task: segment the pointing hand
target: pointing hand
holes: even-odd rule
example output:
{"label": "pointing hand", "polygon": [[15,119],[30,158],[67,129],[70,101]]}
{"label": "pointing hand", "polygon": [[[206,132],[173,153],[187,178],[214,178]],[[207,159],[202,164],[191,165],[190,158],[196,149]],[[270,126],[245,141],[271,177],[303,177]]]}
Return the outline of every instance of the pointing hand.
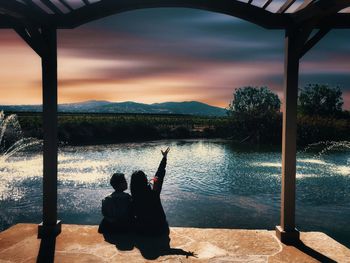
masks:
{"label": "pointing hand", "polygon": [[169,146],[165,151],[161,150],[161,152],[164,158],[165,157],[166,158],[168,153],[170,150]]}

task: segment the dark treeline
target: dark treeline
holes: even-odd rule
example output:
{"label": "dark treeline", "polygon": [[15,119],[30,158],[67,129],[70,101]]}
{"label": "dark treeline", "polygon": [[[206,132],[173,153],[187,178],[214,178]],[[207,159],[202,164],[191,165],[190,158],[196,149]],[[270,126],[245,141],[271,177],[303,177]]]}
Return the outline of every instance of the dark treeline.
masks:
{"label": "dark treeline", "polygon": [[[208,138],[221,138],[230,139],[238,143],[253,144],[264,144],[281,145],[282,119],[282,114],[280,113],[267,119],[248,119],[242,120],[241,118],[233,119],[229,117],[222,117],[218,118],[210,117],[179,116],[163,115],[158,116],[135,114],[131,115],[117,114],[111,115],[69,114],[59,115],[58,130],[59,141],[71,145],[103,144],[107,143],[128,142],[148,140],[171,139]],[[303,146],[311,143],[330,140],[335,141],[350,140],[350,115],[339,118],[315,116],[298,115],[298,145]],[[18,118],[25,136],[28,137],[42,138],[42,129],[41,114],[37,113],[18,113]]]}
{"label": "dark treeline", "polygon": [[[297,142],[298,146],[304,146],[308,144],[323,141],[335,141],[350,140],[350,112],[342,110],[343,100],[341,91],[339,87],[331,87],[327,85],[317,84],[311,84],[299,90],[298,103],[297,130]],[[282,136],[282,123],[281,102],[277,95],[266,87],[244,87],[234,90],[233,99],[228,108],[229,115],[232,133],[233,138],[238,141],[249,143],[277,144],[281,144]]]}
{"label": "dark treeline", "polygon": [[[297,142],[298,146],[305,146],[309,144],[324,141],[350,141],[350,114],[345,115],[341,118],[328,117],[322,116],[311,116],[298,114],[297,123]],[[230,128],[233,140],[240,143],[253,144],[261,144],[280,145],[282,140],[282,114],[281,113],[266,119],[261,119],[255,118],[245,122],[240,118],[234,119],[230,122],[231,126]]]}
{"label": "dark treeline", "polygon": [[[229,119],[226,117],[206,117],[182,115],[172,115],[132,114],[65,114],[58,115],[58,141],[71,145],[102,144],[109,143],[167,139],[206,138],[225,138],[229,136],[228,125]],[[42,138],[42,118],[40,113],[17,113],[19,122],[26,137]]]}
{"label": "dark treeline", "polygon": [[[72,145],[100,144],[111,143],[166,139],[215,138],[231,139],[235,142],[245,144],[259,144],[280,145],[282,132],[282,114],[280,110],[281,103],[277,95],[266,87],[244,87],[235,90],[232,101],[227,109],[229,113],[227,117],[208,117],[184,115],[143,114],[78,114],[60,113],[58,117],[58,137],[60,142]],[[337,141],[350,140],[350,112],[342,110],[343,101],[341,90],[337,87],[330,87],[326,85],[314,84],[301,89],[299,94],[297,126],[297,144],[301,146],[322,141]],[[42,138],[42,120],[41,113],[23,113],[17,113],[19,122],[26,137]]]}

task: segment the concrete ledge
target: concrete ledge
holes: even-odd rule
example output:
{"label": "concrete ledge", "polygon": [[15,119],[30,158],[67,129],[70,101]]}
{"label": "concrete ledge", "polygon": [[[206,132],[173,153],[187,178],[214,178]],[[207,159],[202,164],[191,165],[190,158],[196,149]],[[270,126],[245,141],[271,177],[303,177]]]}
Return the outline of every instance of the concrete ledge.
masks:
{"label": "concrete ledge", "polygon": [[[170,248],[164,249],[163,244],[169,243],[169,239],[142,238],[131,235],[126,236],[106,237],[97,233],[97,226],[73,225],[62,225],[62,233],[55,239],[37,239],[37,224],[18,224],[0,233],[0,262],[35,262],[41,258],[46,260],[50,257],[54,258],[56,262],[145,262],[159,262],[163,261],[170,262],[305,262],[349,262],[350,250],[321,232],[300,232],[300,243],[295,246],[288,246],[281,243],[277,238],[274,231],[260,230],[216,229],[182,228],[171,228],[170,239]],[[193,256],[188,252],[193,252]]]}

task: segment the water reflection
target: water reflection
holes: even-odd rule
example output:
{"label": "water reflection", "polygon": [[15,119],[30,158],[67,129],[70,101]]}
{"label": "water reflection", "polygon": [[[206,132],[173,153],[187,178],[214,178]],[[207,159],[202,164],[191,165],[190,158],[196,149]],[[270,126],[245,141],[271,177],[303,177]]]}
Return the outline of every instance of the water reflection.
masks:
{"label": "water reflection", "polygon": [[[134,170],[143,169],[148,176],[154,176],[161,157],[160,149],[170,146],[172,150],[168,161],[167,173],[162,195],[163,204],[170,224],[178,226],[247,228],[272,228],[279,223],[279,217],[281,174],[281,155],[279,150],[271,148],[257,149],[245,149],[221,140],[185,140],[181,141],[164,141],[108,145],[60,148],[58,171],[59,175],[58,196],[59,217],[66,223],[98,224],[101,219],[100,208],[102,198],[111,191],[109,181],[111,174],[117,171],[125,173],[128,181]],[[297,173],[297,222],[299,229],[322,230],[346,241],[346,235],[350,236],[350,227],[340,222],[350,221],[350,188],[349,151],[331,152],[320,156],[312,152],[298,152]],[[42,191],[42,158],[40,152],[19,152],[2,163],[0,170],[0,228],[2,229],[17,222],[39,222],[41,217]]]}

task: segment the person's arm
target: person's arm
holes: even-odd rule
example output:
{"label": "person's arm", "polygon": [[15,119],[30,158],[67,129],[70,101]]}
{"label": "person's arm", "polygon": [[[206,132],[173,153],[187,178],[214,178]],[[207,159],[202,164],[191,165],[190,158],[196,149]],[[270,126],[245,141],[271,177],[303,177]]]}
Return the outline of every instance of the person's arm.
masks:
{"label": "person's arm", "polygon": [[163,157],[160,163],[157,171],[155,176],[153,180],[153,191],[154,191],[160,194],[161,190],[162,190],[162,186],[166,171],[165,168],[166,168],[167,156],[167,155],[170,150],[169,146],[164,152],[162,151],[161,150]]}

